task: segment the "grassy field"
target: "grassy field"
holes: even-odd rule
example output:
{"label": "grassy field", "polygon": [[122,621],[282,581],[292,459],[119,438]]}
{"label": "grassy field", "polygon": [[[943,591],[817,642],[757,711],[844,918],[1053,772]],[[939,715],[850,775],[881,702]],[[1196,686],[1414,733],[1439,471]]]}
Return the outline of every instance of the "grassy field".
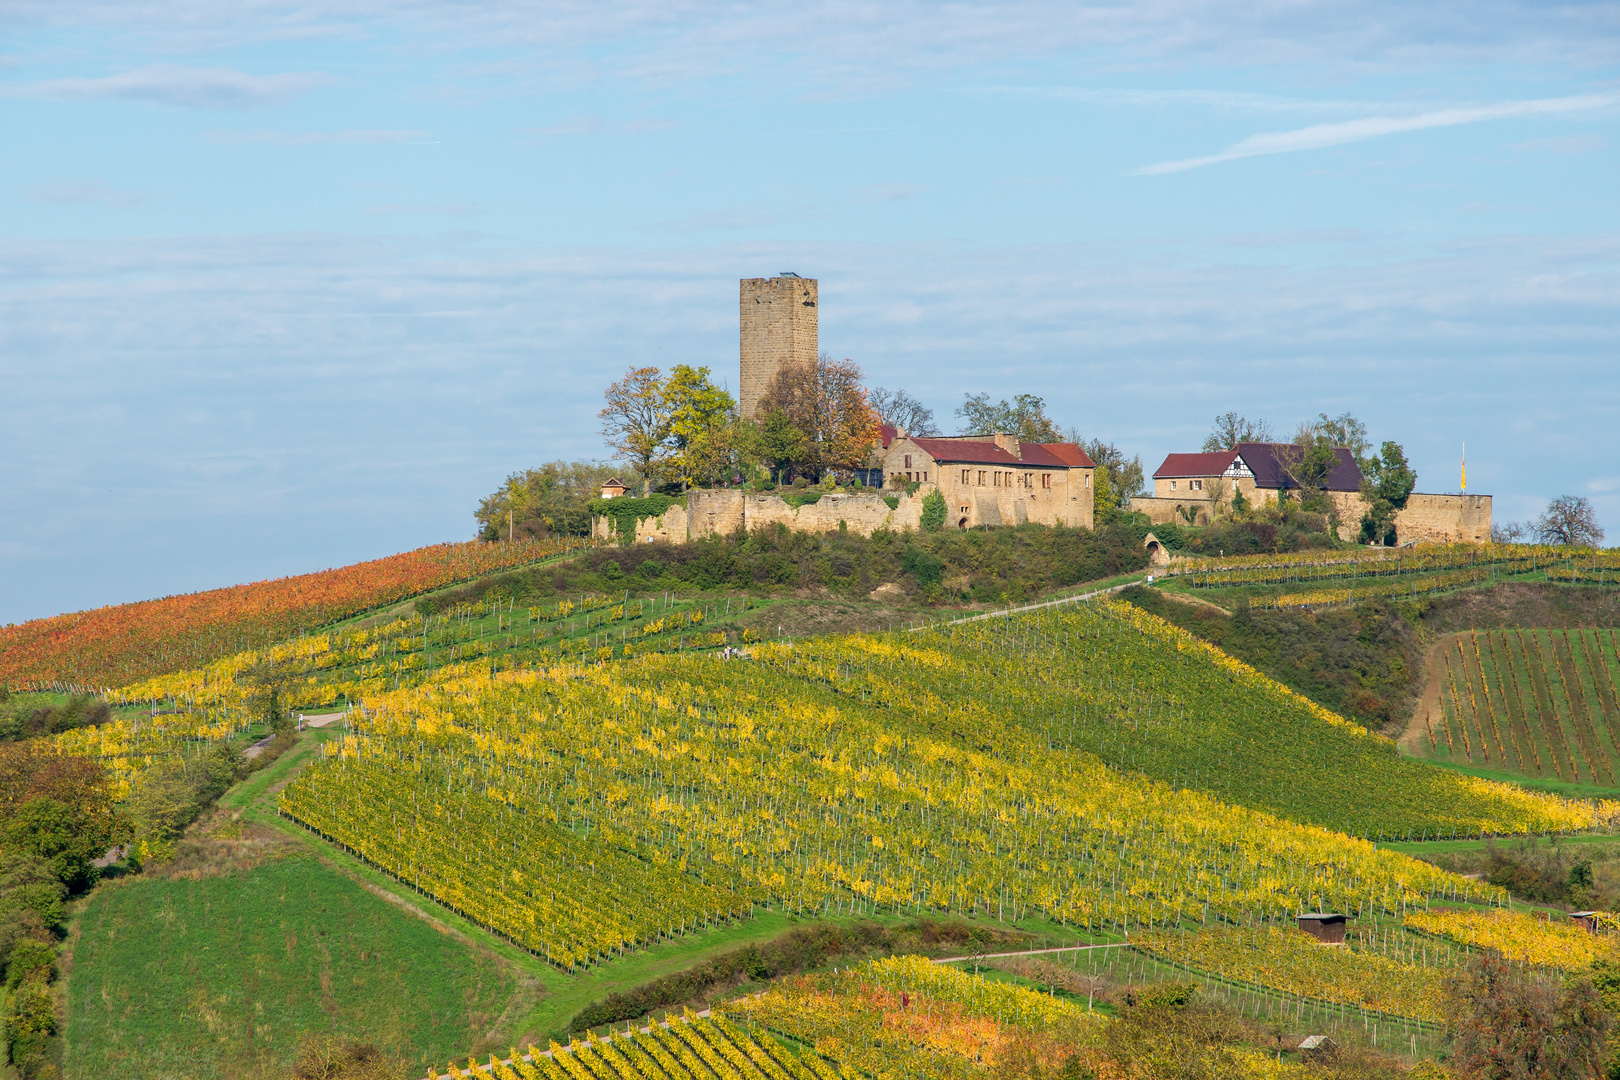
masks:
{"label": "grassy field", "polygon": [[339,1034],[370,1040],[401,1058],[423,1065],[489,1042],[518,986],[510,965],[369,892],[358,883],[307,854],[294,853],[251,869],[195,879],[137,878],[109,884],[95,891],[78,921],[69,993],[73,1008],[67,1034],[67,1072],[73,1076],[243,1078],[281,1076],[305,1034]]}
{"label": "grassy field", "polygon": [[1419,737],[1409,742],[1418,752],[1443,761],[1609,793],[1620,786],[1620,640],[1614,630],[1497,630],[1450,635],[1437,642],[1428,656],[1429,689],[1418,708]]}

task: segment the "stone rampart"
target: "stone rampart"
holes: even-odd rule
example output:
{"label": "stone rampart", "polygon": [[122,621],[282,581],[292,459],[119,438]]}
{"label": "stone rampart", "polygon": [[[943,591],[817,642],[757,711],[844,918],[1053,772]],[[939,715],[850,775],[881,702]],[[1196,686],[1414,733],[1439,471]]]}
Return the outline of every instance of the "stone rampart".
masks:
{"label": "stone rampart", "polygon": [[1398,543],[1471,542],[1487,542],[1491,539],[1492,517],[1492,497],[1488,495],[1414,493],[1409,497],[1406,507],[1397,513],[1394,522]]}
{"label": "stone rampart", "polygon": [[[1397,543],[1487,542],[1490,538],[1492,519],[1491,496],[1413,493],[1394,519]],[[1146,514],[1151,524],[1190,524],[1182,508],[1192,508],[1193,525],[1210,524],[1211,503],[1200,499],[1133,496],[1129,509]],[[1339,517],[1338,536],[1345,541],[1358,541],[1368,503],[1359,492],[1328,492]],[[1260,491],[1259,496],[1267,502],[1274,501],[1274,492]]]}
{"label": "stone rampart", "polygon": [[[781,495],[729,489],[695,490],[687,494],[686,506],[675,504],[658,517],[640,519],[635,526],[635,543],[661,540],[677,544],[709,536],[781,525],[793,531],[836,532],[842,526],[851,532],[868,535],[880,528],[902,531],[919,529],[922,499],[936,485],[922,484],[914,494],[885,493],[898,502],[892,509],[878,492],[825,493],[815,502],[792,507]],[[592,535],[609,539],[612,526],[609,518],[593,517]]]}

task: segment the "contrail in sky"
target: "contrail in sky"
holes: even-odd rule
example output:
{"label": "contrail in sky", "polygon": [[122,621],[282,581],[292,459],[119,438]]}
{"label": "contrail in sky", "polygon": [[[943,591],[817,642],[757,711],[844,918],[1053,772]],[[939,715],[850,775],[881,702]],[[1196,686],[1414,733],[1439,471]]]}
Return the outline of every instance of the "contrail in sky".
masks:
{"label": "contrail in sky", "polygon": [[1598,108],[1620,104],[1620,94],[1592,94],[1444,109],[1403,117],[1373,117],[1314,125],[1286,132],[1257,134],[1244,139],[1213,155],[1159,163],[1135,170],[1137,175],[1153,175],[1184,171],[1218,163],[1250,157],[1329,147],[1402,132],[1466,124],[1502,118],[1556,114]]}

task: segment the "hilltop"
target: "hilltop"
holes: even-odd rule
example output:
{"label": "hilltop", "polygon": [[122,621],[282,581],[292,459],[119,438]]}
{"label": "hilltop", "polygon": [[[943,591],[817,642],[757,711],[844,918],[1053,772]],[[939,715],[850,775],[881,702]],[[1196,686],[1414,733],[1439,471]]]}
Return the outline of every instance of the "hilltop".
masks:
{"label": "hilltop", "polygon": [[[1246,610],[1223,614],[1232,596],[1170,577],[1196,601],[1182,604],[1157,588],[1008,616],[1010,599],[1064,595],[1146,558],[1129,528],[1090,534],[1030,528],[992,533],[812,537],[778,533],[682,546],[602,547],[361,608],[342,622],[118,687],[92,721],[48,738],[51,749],[101,763],[136,826],[137,854],[67,909],[66,1074],[281,1076],[305,1035],[372,1043],[419,1074],[452,1056],[485,1053],[761,990],[767,996],[622,1053],[716,1055],[770,1076],[779,1034],[786,1069],[981,1069],[923,1040],[886,1049],[827,1039],[816,1010],[836,1007],[846,1024],[893,1025],[887,987],[963,1024],[993,1024],[996,1069],[1033,1077],[1069,1061],[1105,1067],[1111,1039],[1135,1028],[1127,997],[1144,985],[1194,978],[1197,1009],[1277,1019],[1287,1010],[1371,1051],[1372,1022],[1397,1029],[1408,1057],[1439,1050],[1443,977],[1470,964],[1494,927],[1424,911],[1474,912],[1543,935],[1504,891],[1376,844],[1447,850],[1493,835],[1608,830],[1608,809],[1415,761],[1360,717],[1323,707],[1336,682],[1290,687],[1259,670],[1314,633],[1401,657],[1461,619],[1576,611],[1559,584],[1468,584],[1430,592],[1396,576],[1414,597],[1293,611],[1245,583]],[[1043,946],[1107,948],[1007,961],[989,982],[882,965],[817,974],[895,952],[1008,951]],[[1337,909],[1353,915],[1352,948],[1326,970],[1289,927],[1298,910]],[[777,620],[827,603],[882,631],[785,638]],[[1259,1026],[1214,1035],[1233,1076],[1256,1069],[1243,1046],[1287,1050]],[[189,812],[153,817],[160,780],[180,791],[205,746],[215,786],[187,788]],[[146,910],[167,910],[192,932],[132,935]],[[288,714],[336,711],[335,721],[297,731]],[[580,1047],[577,1062],[624,1071],[607,1052]],[[1535,963],[1568,966],[1550,937]],[[1029,1065],[1013,1065],[1012,1046],[1042,1046]],[[219,1018],[251,1011],[263,1019],[233,1028]],[[1364,629],[1405,619],[1387,642]],[[1042,999],[1078,1012],[1029,1012]],[[1419,583],[1455,571],[1423,565]],[[1589,591],[1595,613],[1612,593]]]}

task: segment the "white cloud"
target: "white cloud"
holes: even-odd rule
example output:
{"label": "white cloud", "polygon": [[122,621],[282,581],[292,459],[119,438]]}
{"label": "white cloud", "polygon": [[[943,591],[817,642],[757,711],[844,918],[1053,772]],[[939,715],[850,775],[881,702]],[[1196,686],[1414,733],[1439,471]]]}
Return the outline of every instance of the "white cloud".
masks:
{"label": "white cloud", "polygon": [[49,205],[97,205],[125,208],[141,205],[149,201],[150,193],[140,190],[119,188],[96,181],[63,180],[54,182],[19,186],[18,191],[30,202]]}
{"label": "white cloud", "polygon": [[859,88],[894,84],[912,72],[1071,53],[1096,63],[1140,66],[1196,57],[1222,65],[1308,67],[1312,70],[1496,62],[1599,65],[1620,59],[1620,35],[1613,1],[1473,0],[1261,0],[1246,4],[1188,0],[997,0],[950,4],[902,0],[870,5],[831,0],[772,5],[670,0],[362,0],[0,0],[0,25],[11,31],[40,25],[127,33],[166,46],[193,49],[380,36],[427,41],[436,51],[499,49],[499,60],[535,79],[590,81],[609,71],[664,82],[746,71],[777,79],[810,77],[822,87]]}
{"label": "white cloud", "polygon": [[278,104],[332,81],[328,75],[315,72],[300,72],[254,75],[226,67],[190,67],[167,64],[153,64],[120,74],[96,78],[73,77],[0,84],[0,96],[66,101],[92,101],[115,100],[141,101],[182,107],[215,109],[260,107]]}
{"label": "white cloud", "polygon": [[1586,486],[1587,490],[1594,493],[1606,493],[1620,491],[1620,477],[1611,477],[1589,481]]}
{"label": "white cloud", "polygon": [[1325,148],[1406,132],[1510,118],[1552,115],[1611,107],[1620,103],[1620,93],[1575,95],[1567,97],[1497,103],[1489,105],[1440,109],[1408,116],[1381,116],[1313,125],[1291,131],[1250,136],[1216,154],[1155,164],[1136,170],[1137,175],[1156,175],[1178,172],[1244,158]]}
{"label": "white cloud", "polygon": [[296,132],[255,129],[251,130],[221,130],[209,132],[205,137],[211,142],[230,145],[243,144],[263,144],[285,146],[346,144],[385,145],[426,141],[429,135],[427,131],[407,130],[355,129],[329,132]]}

